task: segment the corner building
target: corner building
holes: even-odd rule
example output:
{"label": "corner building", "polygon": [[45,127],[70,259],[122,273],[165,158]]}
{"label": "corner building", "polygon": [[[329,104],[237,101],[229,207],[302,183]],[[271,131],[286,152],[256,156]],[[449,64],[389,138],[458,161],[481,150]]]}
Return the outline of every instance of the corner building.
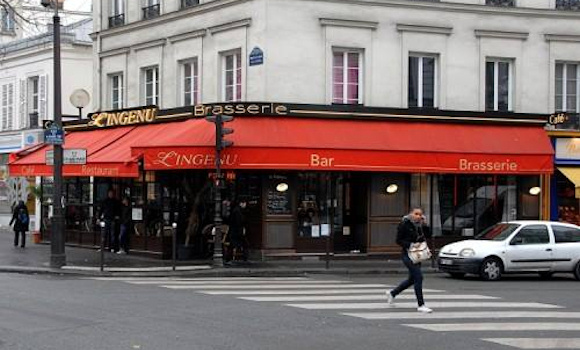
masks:
{"label": "corner building", "polygon": [[[115,123],[100,128],[88,122],[70,124],[66,148],[88,148],[87,165],[67,166],[69,206],[83,219],[70,224],[69,241],[89,245],[98,243],[96,224],[98,205],[109,188],[132,199],[135,227],[130,241],[133,250],[169,256],[171,222],[178,222],[179,242],[200,256],[207,250],[204,227],[212,221],[212,169],[214,165],[214,127],[203,118],[210,112],[234,115],[232,145],[223,152],[221,161],[226,174],[225,198],[248,200],[248,236],[254,257],[324,252],[328,235],[334,253],[399,253],[395,241],[397,223],[412,206],[423,206],[435,234],[434,246],[478,233],[501,220],[548,218],[553,149],[544,129],[548,116],[557,108],[559,65],[580,63],[580,31],[575,28],[580,16],[566,1],[421,1],[389,0],[353,1],[293,0],[135,1],[109,0],[94,4],[94,109],[114,116]],[[10,170],[44,175],[43,154],[39,151],[14,156]],[[156,118],[148,122],[127,119],[130,112],[156,107]]]}

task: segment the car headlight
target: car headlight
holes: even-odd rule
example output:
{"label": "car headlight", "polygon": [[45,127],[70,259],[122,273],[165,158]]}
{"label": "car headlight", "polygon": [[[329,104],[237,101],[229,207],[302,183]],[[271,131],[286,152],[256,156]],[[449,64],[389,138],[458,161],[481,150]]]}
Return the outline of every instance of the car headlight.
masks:
{"label": "car headlight", "polygon": [[473,249],[469,248],[464,248],[466,249],[462,249],[459,254],[462,257],[473,257],[475,255],[475,251]]}

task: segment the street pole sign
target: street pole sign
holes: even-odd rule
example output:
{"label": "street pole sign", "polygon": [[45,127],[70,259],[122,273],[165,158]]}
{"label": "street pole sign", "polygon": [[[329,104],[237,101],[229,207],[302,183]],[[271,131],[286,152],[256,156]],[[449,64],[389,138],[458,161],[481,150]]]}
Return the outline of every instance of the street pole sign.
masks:
{"label": "street pole sign", "polygon": [[43,123],[44,131],[44,142],[48,144],[56,145],[60,145],[64,144],[64,130],[58,127],[56,123],[50,121],[46,121]]}
{"label": "street pole sign", "polygon": [[[74,165],[85,165],[87,161],[87,153],[86,149],[63,149],[63,164]],[[54,153],[52,150],[48,150],[45,155],[46,165],[54,165]]]}

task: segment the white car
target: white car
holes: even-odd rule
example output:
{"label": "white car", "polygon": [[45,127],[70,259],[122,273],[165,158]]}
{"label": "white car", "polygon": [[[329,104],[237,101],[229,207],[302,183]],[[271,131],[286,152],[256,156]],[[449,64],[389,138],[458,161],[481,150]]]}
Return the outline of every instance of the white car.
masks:
{"label": "white car", "polygon": [[467,274],[475,274],[486,280],[499,280],[504,273],[539,273],[543,278],[548,278],[555,273],[573,273],[577,280],[580,280],[580,227],[575,225],[557,222],[541,221],[512,221],[494,225],[483,232],[474,239],[461,241],[446,245],[440,251],[438,259],[438,266],[441,271],[449,273],[452,277],[460,278]]}

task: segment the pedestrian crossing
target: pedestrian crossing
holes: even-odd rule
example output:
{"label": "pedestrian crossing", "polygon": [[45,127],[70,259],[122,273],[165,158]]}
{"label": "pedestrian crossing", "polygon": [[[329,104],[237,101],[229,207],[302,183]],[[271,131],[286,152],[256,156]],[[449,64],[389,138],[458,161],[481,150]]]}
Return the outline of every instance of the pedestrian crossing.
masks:
{"label": "pedestrian crossing", "polygon": [[[401,326],[437,333],[464,333],[475,334],[479,340],[513,349],[580,349],[580,338],[573,338],[580,330],[580,313],[556,304],[532,302],[516,302],[489,295],[457,292],[435,289],[424,289],[427,305],[435,310],[432,314],[423,314],[416,311],[417,306],[412,288],[397,297],[395,305],[387,304],[385,291],[391,289],[392,285],[380,283],[359,283],[343,280],[320,280],[303,277],[287,277],[271,278],[249,277],[225,278],[216,277],[198,278],[127,278],[103,277],[93,279],[103,281],[117,281],[142,286],[155,286],[177,291],[189,291],[210,296],[233,297],[247,302],[274,303],[297,309],[321,312],[331,312],[368,321],[388,321]],[[557,333],[558,337],[550,337],[550,332]]]}

